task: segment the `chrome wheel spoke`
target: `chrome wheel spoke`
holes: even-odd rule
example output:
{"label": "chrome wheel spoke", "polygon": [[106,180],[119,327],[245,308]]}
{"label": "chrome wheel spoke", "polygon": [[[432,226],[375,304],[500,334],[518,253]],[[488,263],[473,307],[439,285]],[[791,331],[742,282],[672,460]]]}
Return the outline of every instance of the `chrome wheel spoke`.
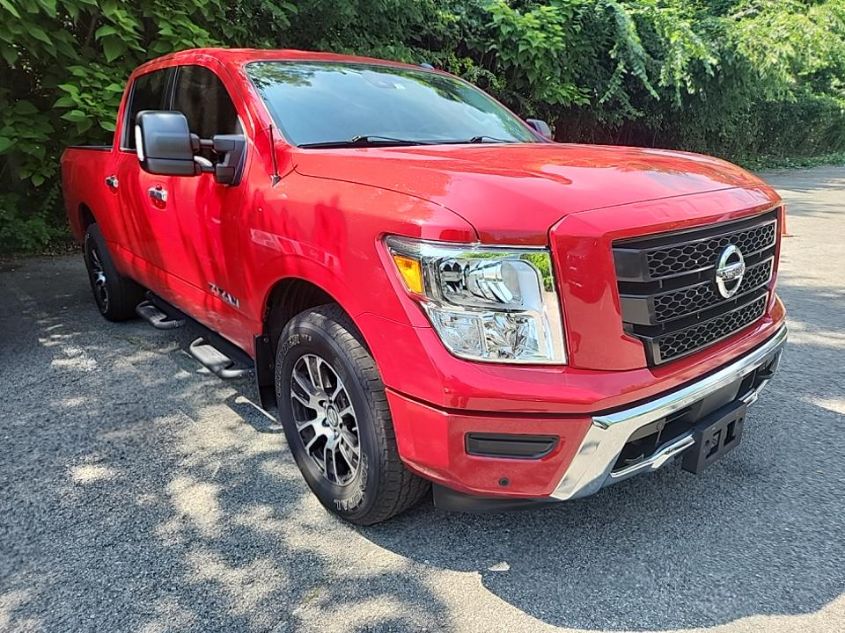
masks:
{"label": "chrome wheel spoke", "polygon": [[296,382],[308,396],[316,398],[318,394],[317,390],[313,384],[310,380],[306,380],[303,376],[298,373],[294,373],[294,378]]}
{"label": "chrome wheel spoke", "polygon": [[325,416],[319,412],[316,418],[312,420],[296,421],[297,431],[301,433],[308,428],[312,428],[316,435],[324,435],[325,427],[322,425],[325,420]]}
{"label": "chrome wheel spoke", "polygon": [[311,408],[311,399],[304,397],[298,393],[292,388],[291,393],[292,398],[297,401],[305,407]]}
{"label": "chrome wheel spoke", "polygon": [[330,447],[330,443],[328,441],[323,451],[324,455],[325,472],[328,479],[334,483],[338,483],[337,468],[335,457],[335,451]]}
{"label": "chrome wheel spoke", "polygon": [[305,450],[310,453],[311,448],[322,438],[325,437],[321,432],[320,434],[315,434],[312,439],[308,441],[305,445]]}
{"label": "chrome wheel spoke", "polygon": [[305,451],[325,478],[332,483],[341,486],[349,484],[357,475],[361,460],[356,415],[347,390],[334,367],[324,359],[314,354],[304,354],[294,363],[290,390],[295,425]]}
{"label": "chrome wheel spoke", "polygon": [[338,411],[338,416],[342,418],[350,415],[354,417],[354,410],[352,406],[350,405]]}
{"label": "chrome wheel spoke", "polygon": [[305,357],[306,359],[306,366],[312,386],[316,389],[322,391],[323,389],[323,382],[320,373],[320,361],[316,356],[310,355]]}
{"label": "chrome wheel spoke", "polygon": [[351,447],[357,451],[358,447],[358,438],[356,434],[351,430],[346,428],[342,428],[340,432],[340,438],[345,442]]}
{"label": "chrome wheel spoke", "polygon": [[298,393],[292,386],[291,391],[291,395],[304,406],[313,410],[318,410],[319,402],[319,395],[311,383],[294,371],[293,378],[297,385],[305,395]]}
{"label": "chrome wheel spoke", "polygon": [[346,434],[343,431],[337,445],[338,449],[341,455],[348,465],[350,469],[354,471],[357,467],[359,456],[357,447],[352,444]]}
{"label": "chrome wheel spoke", "polygon": [[329,397],[330,401],[336,404],[337,399],[340,394],[344,391],[343,384],[337,376],[335,375],[336,380],[336,384],[335,388]]}

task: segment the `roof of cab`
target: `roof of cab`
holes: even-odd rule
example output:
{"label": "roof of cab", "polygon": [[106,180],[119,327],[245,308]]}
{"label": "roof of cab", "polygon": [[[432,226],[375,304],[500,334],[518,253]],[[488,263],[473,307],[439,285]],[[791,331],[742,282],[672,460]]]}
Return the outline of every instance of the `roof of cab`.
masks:
{"label": "roof of cab", "polygon": [[241,66],[249,62],[262,61],[313,61],[378,64],[419,69],[421,67],[400,62],[368,57],[291,49],[260,49],[238,48],[197,48],[184,50],[153,59],[138,67],[136,73],[150,67],[157,67],[174,63],[188,63],[200,57],[212,57],[226,65]]}

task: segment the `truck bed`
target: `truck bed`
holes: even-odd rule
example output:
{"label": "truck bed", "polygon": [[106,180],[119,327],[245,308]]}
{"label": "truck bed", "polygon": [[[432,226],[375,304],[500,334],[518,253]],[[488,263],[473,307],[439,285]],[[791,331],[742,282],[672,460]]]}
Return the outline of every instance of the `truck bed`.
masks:
{"label": "truck bed", "polygon": [[112,146],[110,145],[72,145],[65,148],[71,150],[91,150],[96,151],[111,152]]}
{"label": "truck bed", "polygon": [[105,185],[105,178],[113,162],[113,148],[109,146],[90,146],[71,146],[64,151],[61,158],[61,180],[63,195],[71,231],[78,241],[84,237],[84,223],[82,219],[83,206],[87,207],[94,216],[106,214],[113,203],[113,195]]}

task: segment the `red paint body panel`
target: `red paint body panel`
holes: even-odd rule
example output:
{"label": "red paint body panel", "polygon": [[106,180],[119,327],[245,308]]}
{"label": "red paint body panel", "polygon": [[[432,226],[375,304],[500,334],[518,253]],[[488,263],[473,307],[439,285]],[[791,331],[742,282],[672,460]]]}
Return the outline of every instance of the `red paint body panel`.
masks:
{"label": "red paint body panel", "polygon": [[[646,362],[643,343],[623,332],[620,306],[611,247],[613,241],[641,235],[687,229],[741,218],[768,210],[779,201],[768,188],[755,187],[746,189],[734,188],[655,201],[639,202],[589,211],[566,217],[551,229],[552,250],[557,254],[556,264],[562,302],[566,308],[567,340],[571,363],[577,367],[607,370],[626,370],[644,366]],[[604,345],[593,345],[596,336],[603,336]]]}
{"label": "red paint body panel", "polygon": [[470,146],[407,147],[380,149],[315,150],[303,152],[297,163],[297,170],[314,176],[359,182],[416,196],[449,208],[469,221],[477,230],[481,241],[487,243],[546,245],[546,230],[560,218],[582,211],[737,187],[770,191],[760,180],[735,166],[717,159],[693,154],[636,148],[572,145],[549,143]]}
{"label": "red paint body panel", "polygon": [[[590,417],[562,417],[515,415],[496,416],[441,410],[408,398],[389,390],[388,399],[392,414],[400,453],[408,466],[422,476],[465,493],[489,496],[543,497],[551,494],[575,455],[591,423]],[[464,451],[466,433],[481,431],[491,433],[527,433],[555,436],[560,438],[556,448],[539,460],[500,459],[471,455]],[[500,484],[502,479],[508,479],[507,487]]]}
{"label": "red paint body panel", "polygon": [[[95,215],[120,270],[252,354],[254,337],[266,331],[265,309],[275,283],[297,277],[321,287],[347,311],[361,330],[386,383],[401,455],[411,468],[428,477],[465,492],[527,496],[547,496],[566,469],[587,429],[591,413],[627,405],[681,386],[737,358],[770,337],[784,320],[783,305],[773,297],[766,316],[751,327],[700,352],[658,368],[647,367],[642,343],[624,333],[610,245],[613,240],[705,225],[759,213],[781,204],[778,195],[755,176],[720,160],[687,153],[628,148],[547,144],[412,147],[305,150],[287,144],[246,76],[243,65],[256,60],[277,59],[388,62],[297,51],[212,50],[185,51],[143,65],[129,79],[154,69],[184,64],[204,65],[217,73],[233,99],[247,139],[247,159],[243,181],[235,187],[219,186],[209,173],[191,178],[153,176],[142,171],[134,153],[120,148],[127,94],[121,103],[114,145],[109,152],[70,147],[62,157],[63,190],[71,229],[77,238],[83,237],[83,206]],[[550,246],[563,309],[569,365],[551,367],[486,364],[457,359],[444,348],[417,303],[404,290],[381,243],[387,233],[452,242]],[[538,461],[468,457],[463,448],[467,431],[555,434],[562,438],[557,450]],[[166,204],[153,203],[147,190],[159,186],[169,190]],[[236,307],[210,292],[211,283],[238,298]],[[117,193],[104,184],[109,175],[119,176]],[[512,482],[505,491],[497,483],[503,475]]]}

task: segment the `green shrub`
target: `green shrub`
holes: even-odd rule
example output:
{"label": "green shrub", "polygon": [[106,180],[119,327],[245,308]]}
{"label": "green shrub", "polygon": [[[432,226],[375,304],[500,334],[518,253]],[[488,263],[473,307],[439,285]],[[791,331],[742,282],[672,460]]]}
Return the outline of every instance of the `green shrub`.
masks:
{"label": "green shrub", "polygon": [[109,143],[121,92],[131,70],[145,60],[180,49],[205,46],[294,47],[357,53],[415,62],[430,61],[489,90],[522,115],[546,118],[554,125],[558,140],[670,147],[712,153],[749,164],[803,160],[845,152],[845,0],[721,0],[716,2],[667,0],[247,0],[232,3],[224,0],[0,0],[0,233],[0,252],[38,250],[67,236],[58,191],[58,161],[63,148],[74,143]]}

